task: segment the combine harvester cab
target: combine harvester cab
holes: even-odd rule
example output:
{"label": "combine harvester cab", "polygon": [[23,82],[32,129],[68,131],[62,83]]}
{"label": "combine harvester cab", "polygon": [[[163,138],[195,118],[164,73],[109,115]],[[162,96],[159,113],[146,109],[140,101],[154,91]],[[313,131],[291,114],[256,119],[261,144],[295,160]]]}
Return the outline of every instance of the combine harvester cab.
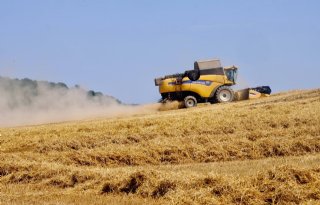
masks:
{"label": "combine harvester cab", "polygon": [[212,103],[217,102],[223,103],[228,102],[232,102],[235,98],[235,94],[231,87],[231,86],[236,84],[236,80],[237,76],[238,68],[234,66],[226,67],[221,66],[220,60],[216,59],[211,60],[201,61],[196,61],[194,64],[194,69],[185,71],[184,73],[180,73],[172,75],[168,75],[160,78],[155,78],[155,85],[159,87],[159,91],[162,97],[161,102],[172,101],[176,101],[182,102],[186,108],[193,107],[197,106],[197,103],[208,102]]}

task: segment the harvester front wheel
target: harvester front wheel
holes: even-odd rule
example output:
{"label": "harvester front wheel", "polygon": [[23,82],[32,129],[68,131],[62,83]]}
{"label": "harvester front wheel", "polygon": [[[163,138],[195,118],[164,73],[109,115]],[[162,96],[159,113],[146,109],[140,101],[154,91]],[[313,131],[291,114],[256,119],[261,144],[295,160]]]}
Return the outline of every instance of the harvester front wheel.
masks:
{"label": "harvester front wheel", "polygon": [[228,102],[232,102],[234,99],[234,91],[228,86],[221,86],[221,87],[217,89],[215,97],[216,97],[216,101],[222,103]]}
{"label": "harvester front wheel", "polygon": [[193,96],[188,96],[184,98],[184,104],[186,108],[189,108],[197,106],[197,99]]}

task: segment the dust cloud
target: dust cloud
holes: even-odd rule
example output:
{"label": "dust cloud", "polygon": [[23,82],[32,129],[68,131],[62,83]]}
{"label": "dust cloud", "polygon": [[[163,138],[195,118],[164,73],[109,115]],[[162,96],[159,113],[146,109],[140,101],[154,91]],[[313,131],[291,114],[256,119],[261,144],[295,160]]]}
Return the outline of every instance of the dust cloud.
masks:
{"label": "dust cloud", "polygon": [[127,105],[123,104],[112,96],[106,96],[101,93],[92,91],[87,91],[78,86],[68,88],[64,83],[54,83],[42,81],[35,81],[28,79],[22,79],[22,80],[0,77],[0,127],[8,127],[24,125],[29,125],[49,123],[96,118],[101,117],[111,117],[150,113],[158,110],[159,106],[158,104],[150,105]]}

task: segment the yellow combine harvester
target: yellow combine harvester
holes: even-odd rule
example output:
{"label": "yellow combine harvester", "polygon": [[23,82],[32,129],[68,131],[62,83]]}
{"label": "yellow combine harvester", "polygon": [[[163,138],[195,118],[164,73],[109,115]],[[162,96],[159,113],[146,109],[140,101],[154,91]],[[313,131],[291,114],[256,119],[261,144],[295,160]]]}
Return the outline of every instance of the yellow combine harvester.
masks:
{"label": "yellow combine harvester", "polygon": [[[172,101],[178,100],[176,101],[184,102],[184,106],[187,108],[196,106],[197,103],[206,102],[214,103],[215,102],[221,102],[219,103],[229,102],[233,101],[237,96],[231,87],[231,86],[236,84],[237,75],[238,69],[236,66],[224,67],[221,66],[220,60],[216,59],[211,60],[201,61],[196,61],[194,64],[194,70],[189,70],[184,72],[155,79],[155,85],[159,87],[159,91],[162,97],[161,102]],[[249,99],[249,88],[247,94]]]}

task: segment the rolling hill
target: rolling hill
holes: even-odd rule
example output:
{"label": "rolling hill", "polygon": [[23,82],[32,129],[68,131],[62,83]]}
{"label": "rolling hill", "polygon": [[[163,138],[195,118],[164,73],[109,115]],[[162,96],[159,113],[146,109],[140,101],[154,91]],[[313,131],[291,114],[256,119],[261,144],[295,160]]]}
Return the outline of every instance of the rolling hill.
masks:
{"label": "rolling hill", "polygon": [[225,104],[204,105],[190,109],[172,110],[112,118],[105,118],[32,126],[0,128],[0,204],[213,204],[320,204],[320,89],[315,90],[295,91],[275,94],[271,97]]}

